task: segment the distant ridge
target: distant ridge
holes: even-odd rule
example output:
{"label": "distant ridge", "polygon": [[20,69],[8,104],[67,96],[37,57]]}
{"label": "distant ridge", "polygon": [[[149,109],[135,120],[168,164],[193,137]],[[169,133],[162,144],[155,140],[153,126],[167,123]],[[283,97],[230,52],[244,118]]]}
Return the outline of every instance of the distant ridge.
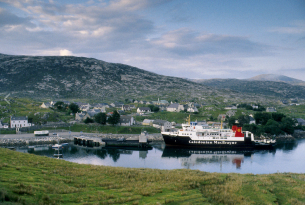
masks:
{"label": "distant ridge", "polygon": [[248,79],[246,80],[255,81],[268,81],[283,82],[288,83],[294,85],[304,85],[305,87],[305,83],[304,81],[293,78],[286,76],[282,75],[270,74],[261,74]]}

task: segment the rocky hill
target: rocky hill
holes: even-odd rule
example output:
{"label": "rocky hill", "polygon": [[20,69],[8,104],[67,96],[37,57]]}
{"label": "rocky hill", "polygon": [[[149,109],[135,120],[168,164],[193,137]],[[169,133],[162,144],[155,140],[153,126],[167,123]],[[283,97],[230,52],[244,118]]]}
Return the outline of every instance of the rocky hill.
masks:
{"label": "rocky hill", "polygon": [[260,96],[273,97],[281,99],[292,98],[301,98],[305,99],[305,86],[296,85],[292,85],[288,83],[282,82],[258,80],[248,80],[228,79],[211,79],[207,80],[194,80],[194,82],[200,83],[200,84],[218,89],[222,89],[226,88],[232,91],[235,91],[241,94],[255,94]]}
{"label": "rocky hill", "polygon": [[22,97],[28,97],[42,99],[85,99],[109,101],[114,100],[122,100],[127,98],[140,99],[152,99],[157,100],[159,97],[163,99],[171,99],[199,98],[210,95],[211,92],[220,96],[224,93],[216,90],[212,91],[205,86],[184,79],[159,75],[154,73],[130,66],[121,64],[109,63],[99,60],[90,58],[67,56],[15,56],[0,54],[0,86],[2,95],[9,93],[13,96]]}
{"label": "rocky hill", "polygon": [[161,99],[172,100],[176,99],[181,100],[187,99],[216,104],[233,102],[237,103],[244,102],[265,102],[277,100],[281,98],[300,97],[305,97],[305,87],[299,86],[293,86],[286,83],[265,81],[252,81],[231,79],[221,80],[208,80],[198,83],[185,79],[160,75],[134,67],[122,64],[111,63],[91,58],[67,56],[17,56],[0,54],[0,84],[2,97],[9,93],[11,97],[27,97],[44,100],[47,99],[53,100],[62,99],[84,99],[87,101],[116,101],[123,100],[127,98],[149,100],[154,100]]}

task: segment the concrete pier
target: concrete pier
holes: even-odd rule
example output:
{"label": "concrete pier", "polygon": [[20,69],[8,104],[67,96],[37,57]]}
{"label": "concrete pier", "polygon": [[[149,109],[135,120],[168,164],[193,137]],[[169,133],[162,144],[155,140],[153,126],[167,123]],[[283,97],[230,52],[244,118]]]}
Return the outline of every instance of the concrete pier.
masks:
{"label": "concrete pier", "polygon": [[94,138],[83,136],[74,136],[74,144],[76,145],[90,147],[99,147],[103,145],[105,145],[105,143],[99,138]]}

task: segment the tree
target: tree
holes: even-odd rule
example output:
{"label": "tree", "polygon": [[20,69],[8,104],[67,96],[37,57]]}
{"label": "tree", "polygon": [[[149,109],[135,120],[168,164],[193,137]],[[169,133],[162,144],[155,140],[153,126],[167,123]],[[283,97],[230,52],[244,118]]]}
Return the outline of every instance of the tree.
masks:
{"label": "tree", "polygon": [[79,106],[77,105],[78,104],[72,103],[68,106],[69,108],[73,114],[77,113],[79,110]]}
{"label": "tree", "polygon": [[280,113],[272,113],[272,119],[273,119],[278,122],[281,122],[284,117],[286,117],[284,114]]}
{"label": "tree", "polygon": [[112,115],[108,117],[108,123],[112,124],[113,125],[117,124],[118,122],[119,124],[120,118],[120,114],[116,111],[114,111]]}
{"label": "tree", "polygon": [[264,133],[264,129],[262,128],[263,127],[255,124],[245,124],[243,127],[243,131],[248,131],[252,132],[255,136],[259,136]]}
{"label": "tree", "polygon": [[282,118],[280,127],[282,131],[286,132],[288,134],[292,134],[294,133],[294,129],[296,122],[290,118],[289,117],[286,117]]}
{"label": "tree", "polygon": [[84,123],[88,124],[89,123],[93,123],[94,121],[94,120],[88,117],[84,120]]}
{"label": "tree", "polygon": [[264,127],[265,134],[266,133],[272,135],[278,135],[283,133],[283,131],[281,130],[279,122],[276,121],[272,119],[269,119]]}
{"label": "tree", "polygon": [[107,120],[107,117],[105,113],[99,113],[94,116],[95,122],[97,122],[97,123],[105,125]]}
{"label": "tree", "polygon": [[229,127],[233,127],[231,126],[236,125],[236,120],[237,120],[235,116],[231,116],[230,118],[229,116],[228,123]]}
{"label": "tree", "polygon": [[265,125],[269,119],[273,118],[272,117],[270,113],[262,112],[257,112],[259,113],[255,113],[254,118],[256,122],[256,124],[258,124]]}
{"label": "tree", "polygon": [[65,111],[67,107],[67,106],[64,102],[60,101],[59,101],[55,103],[54,106],[54,107],[60,111]]}
{"label": "tree", "polygon": [[151,110],[153,112],[158,112],[159,111],[159,107],[158,107],[154,105],[148,105],[148,106]]}
{"label": "tree", "polygon": [[237,118],[238,122],[237,124],[239,127],[243,127],[244,124],[249,124],[250,120],[249,116],[247,115],[241,115]]}

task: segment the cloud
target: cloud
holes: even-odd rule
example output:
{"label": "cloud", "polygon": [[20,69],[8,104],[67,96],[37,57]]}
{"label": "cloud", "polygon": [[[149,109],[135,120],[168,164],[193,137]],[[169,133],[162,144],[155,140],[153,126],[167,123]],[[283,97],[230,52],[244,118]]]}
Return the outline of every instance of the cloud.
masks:
{"label": "cloud", "polygon": [[29,27],[33,27],[34,25],[30,22],[30,18],[26,18],[18,17],[17,15],[13,14],[2,8],[0,8],[0,27],[5,26],[12,26],[21,25],[25,25]]}
{"label": "cloud", "polygon": [[73,56],[73,53],[70,51],[66,49],[62,49],[61,51],[60,49],[60,56]]}
{"label": "cloud", "polygon": [[171,1],[173,0],[152,0],[154,1],[148,0],[117,0],[111,2],[109,8],[115,10],[124,10],[133,11],[143,9],[149,7],[155,6],[166,3]]}
{"label": "cloud", "polygon": [[158,38],[152,39],[150,41],[152,45],[158,46],[162,49],[165,49],[172,53],[182,56],[189,56],[207,54],[219,54],[228,55],[237,54],[243,56],[252,55],[264,55],[270,48],[269,46],[254,42],[245,37],[233,36],[226,35],[206,34],[198,33],[193,31],[186,28],[182,28],[176,30],[170,31]]}
{"label": "cloud", "polygon": [[[111,1],[108,5],[104,3],[92,4],[66,4],[62,5],[51,2],[33,1],[5,1],[10,4],[26,12],[29,18],[20,18],[3,10],[0,11],[8,17],[6,18],[1,18],[0,22],[11,25],[9,29],[0,31],[0,35],[8,36],[6,40],[11,40],[12,45],[20,39],[25,43],[18,46],[26,47],[30,44],[28,48],[39,47],[41,49],[45,47],[49,50],[53,50],[59,47],[69,47],[74,53],[87,51],[88,52],[105,52],[123,49],[130,47],[130,45],[144,40],[147,34],[151,33],[154,29],[153,22],[144,18],[142,15],[137,14],[134,10],[141,9],[150,6],[156,6],[160,4],[168,2],[168,0],[149,1],[147,0],[133,0]],[[36,36],[34,41],[33,35]],[[125,4],[128,8],[124,7]]]}
{"label": "cloud", "polygon": [[273,32],[285,34],[305,34],[305,21],[295,21],[293,22],[292,22],[290,26],[282,27],[276,27],[269,29],[269,32]]}

